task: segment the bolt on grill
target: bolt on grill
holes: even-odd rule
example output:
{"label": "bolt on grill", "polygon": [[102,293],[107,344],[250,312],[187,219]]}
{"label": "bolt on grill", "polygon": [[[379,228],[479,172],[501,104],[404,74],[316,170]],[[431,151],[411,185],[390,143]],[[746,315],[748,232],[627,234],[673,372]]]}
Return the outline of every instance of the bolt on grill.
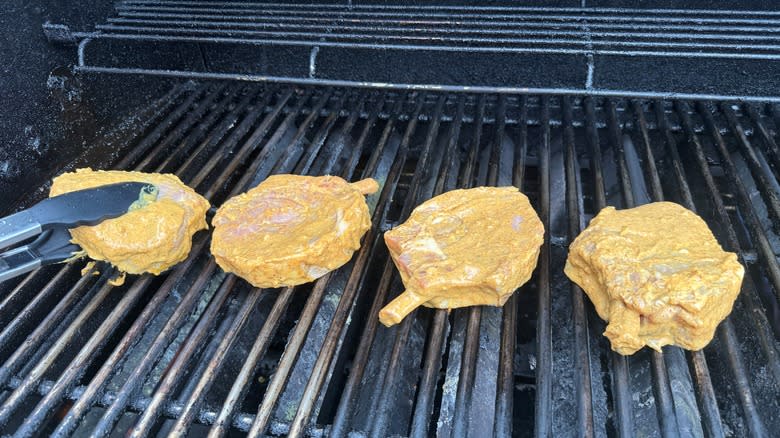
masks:
{"label": "bolt on grill", "polygon": [[[778,109],[775,105],[452,93],[428,93],[221,83],[180,85],[136,117],[131,130],[109,132],[102,145],[123,151],[100,166],[174,173],[217,205],[275,173],[336,174],[352,180],[371,176],[381,182],[381,192],[368,198],[374,224],[350,263],[309,285],[262,291],[220,271],[207,252],[208,233],[196,234],[190,258],[161,276],[128,277],[127,285],[113,288],[107,281],[115,272],[103,265],[81,277],[82,263],[43,268],[22,279],[0,285],[0,425],[3,431],[24,437],[46,432],[54,436],[108,435],[122,430],[133,436],[180,434],[345,436],[352,431],[368,436],[480,436],[492,430],[496,436],[559,435],[764,436],[780,427],[778,391],[780,384],[778,294],[780,290],[778,223]],[[600,320],[580,289],[562,275],[567,245],[606,204],[625,208],[667,198],[702,214],[726,249],[738,252],[748,271],[732,315],[719,327],[715,340],[701,352],[686,352],[674,346],[624,357],[611,352]],[[377,311],[403,288],[380,237],[383,231],[404,220],[415,206],[434,195],[460,187],[512,184],[528,194],[548,230],[533,280],[516,292],[503,308],[475,307],[451,311],[420,309],[391,329],[378,325]]]}

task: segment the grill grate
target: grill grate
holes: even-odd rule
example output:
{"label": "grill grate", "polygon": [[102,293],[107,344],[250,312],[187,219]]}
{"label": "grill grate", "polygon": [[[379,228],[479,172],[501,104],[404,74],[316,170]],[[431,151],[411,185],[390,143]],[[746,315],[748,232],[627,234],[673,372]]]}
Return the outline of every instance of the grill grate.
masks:
{"label": "grill grate", "polygon": [[[351,263],[308,286],[260,291],[219,270],[207,253],[208,234],[197,235],[190,258],[161,277],[139,276],[116,288],[106,282],[113,272],[103,265],[99,276],[79,276],[79,264],[41,269],[18,281],[5,284],[0,307],[0,421],[4,431],[22,436],[43,432],[61,436],[129,430],[133,436],[193,432],[222,436],[231,433],[345,436],[355,430],[369,436],[463,435],[489,430],[502,435],[762,435],[779,427],[777,394],[780,383],[778,300],[780,277],[778,236],[771,226],[777,194],[777,109],[773,105],[693,103],[518,95],[479,95],[280,87],[223,83],[179,86],[147,111],[136,134],[110,145],[123,150],[113,167],[175,173],[217,205],[274,173],[338,174],[350,179],[372,176],[382,183],[382,192],[369,198],[374,226]],[[644,350],[628,358],[611,353],[601,333],[605,327],[582,292],[561,273],[568,243],[605,204],[625,207],[662,199],[674,200],[703,214],[726,249],[739,251],[748,273],[732,316],[719,328],[714,342],[700,353],[667,347],[662,354]],[[548,231],[535,276],[503,308],[477,307],[448,312],[422,308],[390,330],[377,324],[377,311],[403,288],[381,240],[381,232],[401,221],[423,200],[456,187],[515,184],[530,196]]]}
{"label": "grill grate", "polygon": [[106,33],[99,38],[169,39],[179,41],[195,41],[199,38],[218,38],[223,42],[260,43],[271,41],[278,44],[312,46],[340,45],[346,47],[425,50],[430,48],[452,51],[531,51],[535,53],[571,53],[605,55],[727,57],[767,59],[777,59],[777,13],[749,13],[734,18],[733,11],[713,12],[626,9],[484,8],[471,9],[392,6],[347,6],[323,5],[313,10],[314,5],[245,3],[231,4],[166,1],[139,2],[128,1],[117,5],[118,17],[108,19],[108,24],[95,26]]}
{"label": "grill grate", "polygon": [[182,77],[308,83],[460,91],[562,93],[595,95],[727,99],[779,100],[774,61],[780,60],[780,13],[772,10],[742,10],[532,7],[468,5],[418,5],[238,2],[159,0],[123,0],[116,5],[116,14],[90,32],[72,32],[61,24],[43,26],[50,39],[79,43],[77,69],[87,72],[142,73]]}

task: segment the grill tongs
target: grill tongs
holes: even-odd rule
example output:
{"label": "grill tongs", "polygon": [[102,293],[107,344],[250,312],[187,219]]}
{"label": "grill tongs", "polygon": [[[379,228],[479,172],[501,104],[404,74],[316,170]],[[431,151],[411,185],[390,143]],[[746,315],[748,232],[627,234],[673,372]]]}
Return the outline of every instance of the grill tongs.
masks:
{"label": "grill tongs", "polygon": [[65,261],[80,252],[80,247],[70,242],[69,229],[84,225],[96,225],[104,220],[118,217],[126,213],[137,202],[141,202],[143,195],[157,193],[154,185],[137,182],[125,182],[72,192],[46,199],[30,208],[0,219],[0,249],[7,247],[38,235],[37,239],[25,245],[0,254],[0,282],[33,270],[44,265]]}

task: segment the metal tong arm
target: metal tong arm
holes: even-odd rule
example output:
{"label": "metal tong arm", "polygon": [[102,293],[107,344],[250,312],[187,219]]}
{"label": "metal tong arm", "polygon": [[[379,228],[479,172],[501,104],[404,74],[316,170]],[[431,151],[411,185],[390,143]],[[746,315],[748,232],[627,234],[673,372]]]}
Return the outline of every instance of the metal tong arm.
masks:
{"label": "metal tong arm", "polygon": [[39,223],[34,214],[27,210],[25,210],[0,219],[0,248],[6,247],[40,234],[42,231],[42,225]]}
{"label": "metal tong arm", "polygon": [[70,234],[65,228],[54,228],[45,231],[32,243],[0,254],[0,282],[31,271],[45,265],[67,260],[80,250],[77,245],[70,243]]}
{"label": "metal tong arm", "polygon": [[156,198],[157,188],[151,184],[136,182],[126,182],[105,185],[93,188],[75,191],[45,199],[28,209],[0,219],[0,249],[7,247],[39,234],[49,229],[60,228],[73,228],[83,225],[94,225],[106,219],[114,218],[125,214],[131,206],[145,195],[153,194]]}

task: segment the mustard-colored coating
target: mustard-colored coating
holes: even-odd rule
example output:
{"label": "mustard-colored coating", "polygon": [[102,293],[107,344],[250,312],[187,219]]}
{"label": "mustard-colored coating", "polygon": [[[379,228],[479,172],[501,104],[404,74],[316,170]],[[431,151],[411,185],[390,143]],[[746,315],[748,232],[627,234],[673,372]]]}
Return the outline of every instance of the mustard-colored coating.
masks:
{"label": "mustard-colored coating", "polygon": [[191,250],[191,238],[197,231],[208,228],[204,217],[210,205],[207,200],[185,185],[175,175],[122,171],[96,171],[86,168],[58,176],[53,181],[49,196],[54,196],[73,191],[122,182],[143,182],[155,185],[158,190],[157,199],[114,219],[106,220],[95,226],[83,226],[70,230],[72,241],[82,247],[90,258],[110,262],[121,271],[133,274],[150,273],[157,275],[185,259]]}
{"label": "mustard-colored coating", "polygon": [[336,176],[324,176],[316,177],[284,174],[271,176],[254,188],[225,202],[218,210],[212,222],[214,227],[211,245],[211,251],[220,267],[245,279],[254,286],[263,288],[298,285],[312,281],[345,264],[360,245],[360,239],[371,226],[369,210],[363,195],[375,192],[379,188],[375,180],[369,178],[352,184]]}
{"label": "mustard-colored coating", "polygon": [[659,202],[619,211],[611,207],[604,208],[570,246],[564,273],[580,286],[591,299],[600,317],[609,322],[604,334],[610,339],[612,349],[623,355],[631,355],[646,345],[658,351],[665,345],[675,345],[691,350],[699,350],[710,342],[717,326],[730,312],[740,290],[744,269],[737,260],[737,254],[723,251],[705,222],[699,216],[677,204],[669,202]]}
{"label": "mustard-colored coating", "polygon": [[435,197],[416,207],[405,223],[385,233],[383,237],[407,290],[382,309],[379,314],[380,321],[387,326],[395,325],[419,305],[447,309],[477,305],[502,306],[515,290],[529,280],[536,265],[544,236],[544,227],[526,196],[514,187],[480,187],[469,189],[451,191]]}

